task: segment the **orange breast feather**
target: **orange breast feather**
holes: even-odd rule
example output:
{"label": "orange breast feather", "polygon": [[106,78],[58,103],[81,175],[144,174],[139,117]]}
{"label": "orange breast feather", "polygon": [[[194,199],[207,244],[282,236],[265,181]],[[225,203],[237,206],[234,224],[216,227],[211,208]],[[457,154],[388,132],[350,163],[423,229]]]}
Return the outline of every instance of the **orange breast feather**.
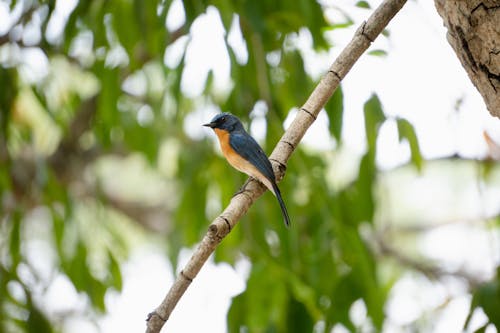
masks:
{"label": "orange breast feather", "polygon": [[223,154],[228,161],[233,167],[242,172],[252,177],[258,179],[262,183],[274,194],[274,191],[271,182],[253,165],[248,161],[242,157],[230,146],[229,139],[230,135],[227,131],[215,128],[215,132],[218,137],[221,149]]}

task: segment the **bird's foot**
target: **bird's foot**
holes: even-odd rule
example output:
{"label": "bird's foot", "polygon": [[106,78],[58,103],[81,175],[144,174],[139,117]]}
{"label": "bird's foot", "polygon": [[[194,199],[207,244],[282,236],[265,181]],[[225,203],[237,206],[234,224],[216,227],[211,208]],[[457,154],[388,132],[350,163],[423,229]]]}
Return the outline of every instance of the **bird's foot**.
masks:
{"label": "bird's foot", "polygon": [[254,179],[253,177],[249,177],[245,183],[243,185],[233,196],[234,197],[248,190],[245,188],[248,186],[249,182],[253,180]]}

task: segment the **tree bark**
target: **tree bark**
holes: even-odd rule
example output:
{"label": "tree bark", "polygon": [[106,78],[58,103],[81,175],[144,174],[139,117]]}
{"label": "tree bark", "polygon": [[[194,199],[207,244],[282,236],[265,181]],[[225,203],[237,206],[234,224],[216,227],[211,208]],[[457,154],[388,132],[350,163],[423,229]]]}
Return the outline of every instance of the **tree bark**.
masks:
{"label": "tree bark", "polygon": [[448,30],[447,38],[473,83],[482,96],[490,113],[500,119],[500,2],[496,0],[434,0],[438,12],[443,19],[444,23]]}

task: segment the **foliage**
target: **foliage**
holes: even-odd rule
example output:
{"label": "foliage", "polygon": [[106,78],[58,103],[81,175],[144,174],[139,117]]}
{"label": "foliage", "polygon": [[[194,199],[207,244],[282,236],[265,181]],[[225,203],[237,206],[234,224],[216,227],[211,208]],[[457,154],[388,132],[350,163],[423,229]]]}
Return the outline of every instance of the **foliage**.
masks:
{"label": "foliage", "polygon": [[[310,34],[314,51],[323,52],[331,47],[324,31],[349,27],[353,22],[344,11],[335,8],[344,20],[327,22],[324,15],[327,5],[311,1],[183,1],[184,19],[176,28],[166,29],[165,22],[176,1],[78,1],[65,17],[62,1],[10,1],[14,22],[0,39],[0,77],[0,314],[0,331],[52,332],[61,330],[60,317],[43,312],[43,292],[59,274],[68,278],[76,290],[86,296],[94,312],[106,313],[104,298],[108,290],[122,290],[121,264],[135,243],[144,239],[166,243],[169,258],[175,266],[181,248],[196,245],[210,221],[228,201],[245,176],[228,170],[206,137],[186,130],[208,108],[233,112],[249,124],[266,116],[264,148],[269,152],[282,133],[282,124],[291,110],[305,101],[315,83],[306,71],[304,54],[294,41],[301,34]],[[234,333],[245,327],[251,332],[294,332],[329,331],[338,323],[355,332],[359,327],[349,315],[354,302],[363,302],[369,318],[366,325],[371,331],[384,328],[384,309],[393,280],[380,275],[380,257],[362,230],[375,230],[379,198],[375,192],[381,173],[376,163],[378,134],[385,123],[392,121],[385,114],[379,97],[374,94],[364,105],[366,151],[360,158],[354,176],[339,187],[328,179],[332,158],[341,152],[344,95],[339,88],[325,108],[334,150],[326,153],[300,147],[290,161],[286,177],[280,186],[293,219],[290,231],[283,228],[277,203],[265,195],[216,251],[216,260],[234,264],[242,254],[253,264],[245,292],[233,300],[228,316],[228,329]],[[214,68],[196,74],[204,82],[202,91],[193,95],[184,88],[193,26],[215,8],[226,34],[222,36],[230,67],[231,83],[220,88]],[[399,140],[409,143],[412,164],[420,171],[424,165],[415,131],[408,120],[397,118]],[[471,311],[480,306],[496,326],[493,293],[498,293],[498,280],[476,289]],[[228,34],[233,29],[242,32],[244,48],[231,45]],[[41,63],[30,67],[24,59],[35,54]],[[41,242],[46,245],[38,254],[32,248]],[[65,21],[58,33],[53,26],[59,20]],[[182,50],[176,62],[172,54],[175,48]],[[49,268],[40,269],[38,261],[47,261]],[[369,8],[368,2],[358,1],[357,7]],[[373,50],[372,55],[386,55],[384,50]]]}

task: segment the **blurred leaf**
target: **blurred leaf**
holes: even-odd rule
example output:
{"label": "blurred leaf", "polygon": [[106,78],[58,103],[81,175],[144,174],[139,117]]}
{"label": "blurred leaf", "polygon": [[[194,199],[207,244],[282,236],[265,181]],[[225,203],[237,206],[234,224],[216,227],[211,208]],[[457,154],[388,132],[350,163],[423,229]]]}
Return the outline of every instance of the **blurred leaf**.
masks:
{"label": "blurred leaf", "polygon": [[352,272],[343,276],[332,291],[330,296],[331,304],[326,318],[333,323],[342,323],[350,332],[354,332],[355,328],[349,317],[349,310],[354,301],[361,297],[360,290],[356,287],[355,282],[356,278]]}
{"label": "blurred leaf", "polygon": [[114,255],[109,251],[108,250],[109,266],[109,271],[111,278],[111,284],[117,291],[121,291],[123,286],[122,274],[121,273],[120,266]]}
{"label": "blurred leaf", "polygon": [[89,258],[87,246],[82,240],[78,240],[76,246],[75,252],[73,255],[67,256],[67,261],[63,263],[64,271],[72,282],[78,292],[85,292],[89,297],[91,303],[98,311],[105,312],[105,307],[104,298],[107,287],[105,284],[98,280],[91,274],[88,262]]}
{"label": "blurred leaf", "polygon": [[330,132],[334,137],[338,143],[340,143],[342,134],[343,114],[343,92],[340,84],[330,99],[326,104],[325,107],[329,120],[329,128]]}
{"label": "blurred leaf", "polygon": [[375,152],[376,146],[376,141],[378,130],[382,124],[386,119],[379,99],[377,95],[373,94],[368,101],[364,104],[364,108],[365,128],[369,151]]}
{"label": "blurred leaf", "polygon": [[[247,288],[245,292],[234,298],[228,314],[228,328],[230,332],[239,332],[242,327],[246,327],[251,332],[260,332],[289,331],[285,328],[290,328],[289,324],[285,319],[288,301],[286,286],[282,283],[285,278],[275,266],[267,264],[263,263],[254,263],[250,276],[247,282]],[[267,279],[270,275],[274,279]]]}
{"label": "blurred leaf", "polygon": [[11,0],[10,3],[10,9],[13,10],[17,3],[17,0]]}
{"label": "blurred leaf", "polygon": [[307,321],[313,321],[313,317],[314,319],[319,320],[322,314],[320,310],[317,305],[317,293],[315,288],[300,279],[297,275],[293,274],[289,274],[288,278],[294,297],[289,301],[292,303],[299,302],[303,305],[303,309],[307,311]]}
{"label": "blurred leaf", "polygon": [[119,124],[118,119],[117,101],[120,94],[120,88],[119,73],[117,68],[110,68],[104,67],[104,64],[96,65],[95,72],[101,79],[101,90],[98,101],[98,106],[96,118],[96,127],[95,125],[96,134],[100,141],[105,147],[109,147],[112,143],[110,133],[113,127]]}
{"label": "blurred leaf", "polygon": [[143,64],[151,58],[156,57],[160,58],[164,50],[165,43],[167,39],[167,31],[165,28],[166,12],[158,14],[158,5],[156,2],[150,1],[145,2],[141,0],[135,0],[133,8],[135,12],[139,33],[141,34],[141,38],[136,41],[134,57],[138,60],[139,64]]}
{"label": "blurred leaf", "polygon": [[[137,60],[135,54],[140,51],[138,43],[141,39],[142,33],[141,35],[138,18],[140,13],[134,5],[135,1],[115,1],[112,10],[112,15],[108,16],[111,21],[113,32],[117,35],[120,45],[122,45],[127,53],[130,62],[130,66],[132,70],[136,69],[138,66]],[[154,15],[151,19],[155,19]]]}
{"label": "blurred leaf", "polygon": [[17,93],[16,89],[17,85],[16,79],[17,75],[12,69],[7,69],[1,66],[0,67],[0,92],[0,197],[5,197],[4,192],[11,188],[12,176],[10,171],[11,165],[11,161],[9,160],[8,151],[9,132],[8,130],[11,119],[11,114],[15,98]]}
{"label": "blurred leaf", "polygon": [[371,8],[368,2],[363,0],[359,1],[355,4],[355,5],[360,8],[370,9]]}
{"label": "blurred leaf", "polygon": [[339,23],[331,24],[329,28],[329,30],[340,29],[344,29],[350,27],[354,24],[354,21],[350,20],[348,20],[342,23]]}
{"label": "blurred leaf", "polygon": [[60,215],[54,207],[50,207],[51,217],[52,223],[52,227],[56,248],[58,255],[61,259],[59,260],[65,260],[66,253],[63,245],[64,239],[65,221]]}
{"label": "blurred leaf", "polygon": [[53,332],[51,324],[47,318],[35,305],[31,303],[30,305],[28,318],[27,319],[27,331],[30,332],[45,333],[49,333]]}
{"label": "blurred leaf", "polygon": [[22,216],[20,211],[16,210],[12,214],[10,221],[10,226],[9,245],[10,257],[12,261],[12,268],[16,269],[21,260],[21,222]]}
{"label": "blurred leaf", "polygon": [[101,281],[95,278],[90,274],[86,274],[87,281],[86,292],[90,299],[94,308],[103,313],[106,311],[105,300],[105,296],[108,286]]}
{"label": "blurred leaf", "polygon": [[377,49],[375,50],[369,51],[368,54],[369,55],[381,57],[383,57],[387,56],[387,51],[381,49]]}
{"label": "blurred leaf", "polygon": [[152,125],[141,125],[134,119],[125,130],[123,138],[126,145],[131,151],[137,151],[144,155],[148,161],[152,164],[156,162],[159,146],[161,142],[160,138],[156,132],[152,129]]}
{"label": "blurred leaf", "polygon": [[76,252],[72,256],[68,256],[69,261],[66,263],[66,267],[65,271],[73,283],[75,287],[78,291],[85,291],[87,282],[88,275],[87,258],[87,249],[85,245],[79,240],[76,246]]}
{"label": "blurred leaf", "polygon": [[467,319],[464,325],[464,330],[468,326],[473,313],[477,308],[482,308],[482,309],[488,318],[489,323],[493,324],[497,330],[500,330],[500,289],[499,287],[500,283],[499,281],[500,279],[498,275],[494,280],[483,284],[477,288],[473,295],[470,311]]}
{"label": "blurred leaf", "polygon": [[489,323],[488,323],[484,325],[475,330],[474,333],[485,333],[486,331],[486,329],[489,325]]}
{"label": "blurred leaf", "polygon": [[413,125],[405,119],[400,118],[396,119],[397,123],[400,143],[405,138],[408,142],[410,147],[412,164],[413,163],[419,172],[422,170],[423,159],[420,150],[418,141]]}
{"label": "blurred leaf", "polygon": [[289,327],[290,328],[286,331],[291,333],[294,332],[300,333],[305,332],[313,332],[314,330],[315,321],[310,315],[303,303],[292,298],[291,297],[288,307],[288,318],[285,322],[290,323]]}
{"label": "blurred leaf", "polygon": [[494,174],[493,172],[498,165],[498,162],[492,159],[488,159],[477,164],[480,172],[479,174],[484,182],[492,179],[490,177]]}
{"label": "blurred leaf", "polygon": [[[17,75],[13,70],[0,67],[0,87],[3,87],[0,90],[0,143],[4,144],[1,140],[6,140],[7,130],[7,125],[9,121],[11,115],[11,111],[12,105],[17,94],[17,84],[16,80]],[[0,154],[0,159],[2,156]]]}
{"label": "blurred leaf", "polygon": [[369,221],[373,221],[375,206],[373,194],[373,184],[376,173],[375,164],[375,157],[372,153],[368,152],[362,158],[360,163],[358,177],[356,183],[356,192],[357,194],[355,204],[357,207],[357,211],[354,215],[358,215],[358,222]]}
{"label": "blurred leaf", "polygon": [[[309,77],[305,71],[302,57],[298,51],[281,53],[281,61],[278,68],[274,69],[271,69],[268,75],[271,78],[269,84],[272,94],[274,97],[273,101],[275,105],[276,110],[283,120],[286,116],[286,112],[290,109],[300,104],[300,101],[307,99],[307,95],[310,88],[312,89],[312,83]],[[278,124],[282,127],[278,120]]]}

